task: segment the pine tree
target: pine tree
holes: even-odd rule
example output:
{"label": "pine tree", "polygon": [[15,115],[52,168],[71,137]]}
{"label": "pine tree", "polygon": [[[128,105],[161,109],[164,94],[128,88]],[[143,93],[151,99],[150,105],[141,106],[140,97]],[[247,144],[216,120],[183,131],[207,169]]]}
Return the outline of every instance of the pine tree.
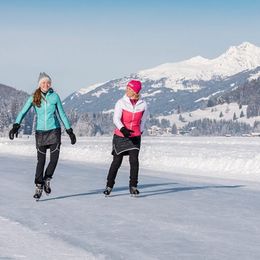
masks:
{"label": "pine tree", "polygon": [[236,120],[237,118],[235,111],[233,115],[233,120]]}
{"label": "pine tree", "polygon": [[175,122],[172,126],[172,130],[171,133],[173,134],[177,134],[178,132],[178,130],[176,125]]}
{"label": "pine tree", "polygon": [[[239,135],[248,133],[252,131],[252,127],[248,124],[235,121],[231,120],[228,121],[224,120],[216,121],[218,120],[205,119],[201,120],[201,119],[189,123],[183,127],[182,131],[186,131],[190,129],[194,129],[190,132],[191,135],[198,136],[207,136],[220,135],[222,136],[227,134],[234,135]],[[254,130],[258,132],[258,126],[257,128],[259,122],[255,122],[254,126]]]}
{"label": "pine tree", "polygon": [[209,99],[207,105],[207,107],[213,107],[215,105],[213,100],[211,99]]}
{"label": "pine tree", "polygon": [[178,104],[177,110],[177,114],[180,114],[181,112],[180,104],[179,106]]}
{"label": "pine tree", "polygon": [[161,127],[164,128],[170,127],[170,121],[166,119],[162,119],[161,122]]}
{"label": "pine tree", "polygon": [[184,122],[186,122],[185,118],[180,114],[179,117],[179,121]]}

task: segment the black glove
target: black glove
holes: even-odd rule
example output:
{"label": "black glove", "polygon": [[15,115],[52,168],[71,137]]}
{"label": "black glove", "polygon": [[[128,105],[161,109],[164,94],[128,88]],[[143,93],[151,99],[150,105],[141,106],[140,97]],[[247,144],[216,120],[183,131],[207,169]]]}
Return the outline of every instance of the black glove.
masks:
{"label": "black glove", "polygon": [[20,124],[16,123],[14,125],[13,123],[13,127],[9,132],[9,137],[12,141],[14,139],[14,135],[17,139],[18,135],[18,131],[20,127]]}
{"label": "black glove", "polygon": [[74,133],[73,134],[73,130],[71,127],[70,129],[66,129],[66,131],[69,136],[71,140],[71,144],[74,145],[76,142],[76,137]]}
{"label": "black glove", "polygon": [[124,127],[123,126],[120,130],[120,131],[124,136],[124,137],[128,138],[132,135],[130,134],[134,132],[133,130],[130,130]]}

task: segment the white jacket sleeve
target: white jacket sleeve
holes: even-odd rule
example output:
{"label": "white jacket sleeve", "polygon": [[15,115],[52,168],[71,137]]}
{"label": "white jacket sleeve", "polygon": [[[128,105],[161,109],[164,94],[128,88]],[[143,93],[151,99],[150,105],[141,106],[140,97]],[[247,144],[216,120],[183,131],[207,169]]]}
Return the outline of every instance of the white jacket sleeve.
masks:
{"label": "white jacket sleeve", "polygon": [[142,118],[140,127],[140,131],[143,132],[145,127],[145,123],[147,119],[149,113],[148,112],[147,105],[145,102],[145,108]]}
{"label": "white jacket sleeve", "polygon": [[120,100],[118,101],[117,102],[115,106],[113,120],[113,122],[115,125],[119,130],[123,127],[124,127],[123,123],[121,122],[122,112],[122,106]]}

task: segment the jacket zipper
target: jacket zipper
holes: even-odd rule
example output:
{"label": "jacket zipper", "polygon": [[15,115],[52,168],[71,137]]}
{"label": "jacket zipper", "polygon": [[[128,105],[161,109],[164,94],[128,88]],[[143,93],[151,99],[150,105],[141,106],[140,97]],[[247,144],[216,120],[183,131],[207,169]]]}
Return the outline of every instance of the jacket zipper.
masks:
{"label": "jacket zipper", "polygon": [[42,96],[44,101],[44,111],[45,109],[44,114],[44,126],[46,131],[47,129],[47,94],[48,94],[47,92],[46,96]]}
{"label": "jacket zipper", "polygon": [[45,130],[47,130],[47,102],[45,99]]}
{"label": "jacket zipper", "polygon": [[137,105],[133,105],[133,110],[131,123],[130,128],[131,131],[132,129],[133,122],[135,115],[135,106]]}

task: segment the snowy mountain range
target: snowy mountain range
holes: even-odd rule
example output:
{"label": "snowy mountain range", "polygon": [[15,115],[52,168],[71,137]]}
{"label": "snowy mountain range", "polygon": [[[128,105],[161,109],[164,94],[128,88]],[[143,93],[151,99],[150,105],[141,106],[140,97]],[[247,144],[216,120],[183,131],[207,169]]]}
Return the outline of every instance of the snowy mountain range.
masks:
{"label": "snowy mountain range", "polygon": [[181,109],[183,112],[205,107],[209,98],[220,93],[231,90],[260,75],[260,48],[248,42],[245,42],[240,45],[230,47],[225,53],[214,59],[207,59],[199,56],[180,62],[163,64],[154,68],[143,70],[125,77],[94,85],[79,90],[73,93],[64,100],[65,109],[69,111],[73,110],[79,113],[90,112],[109,112],[113,109],[115,101],[123,95],[126,84],[130,79],[138,79],[142,81],[143,85],[142,95],[148,102],[151,114],[155,116],[169,115],[174,113],[177,109]]}
{"label": "snowy mountain range", "polygon": [[[245,42],[238,46],[233,46],[228,49],[225,53],[218,57],[214,59],[207,59],[200,56],[194,57],[188,60],[176,63],[172,63],[164,64],[154,68],[138,72],[139,77],[144,79],[159,80],[162,78],[167,78],[166,85],[176,90],[181,89],[188,89],[183,87],[183,83],[187,80],[198,80],[208,81],[214,79],[222,79],[229,77],[238,73],[245,70],[250,70],[260,66],[260,48],[254,45],[247,42]],[[195,86],[190,86],[190,88],[195,90],[198,88]]]}
{"label": "snowy mountain range", "polygon": [[[255,128],[255,121],[260,121],[260,90],[260,48],[252,44],[245,42],[238,46],[232,46],[225,53],[214,59],[206,59],[199,56],[180,62],[163,64],[157,67],[141,71],[122,78],[92,85],[74,92],[63,101],[64,107],[77,134],[82,135],[110,134],[113,130],[112,117],[112,112],[116,101],[123,96],[127,82],[131,79],[140,79],[143,85],[142,95],[148,103],[151,119],[147,124],[149,128],[154,124],[160,127],[160,120],[167,119],[171,125],[175,124],[179,129],[194,121],[206,118],[214,120],[232,120],[236,117],[236,122],[249,124]],[[0,85],[0,132],[7,132],[28,96],[28,94],[7,86]],[[33,113],[26,117],[21,130],[29,134],[33,131]]]}

